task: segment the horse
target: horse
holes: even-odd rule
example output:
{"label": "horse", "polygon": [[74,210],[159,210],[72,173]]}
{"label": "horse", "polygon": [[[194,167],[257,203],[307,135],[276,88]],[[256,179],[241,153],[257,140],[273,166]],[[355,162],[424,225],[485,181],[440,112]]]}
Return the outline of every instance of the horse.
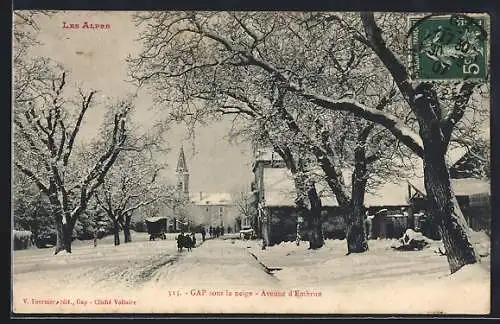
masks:
{"label": "horse", "polygon": [[194,246],[194,243],[190,236],[186,235],[183,233],[181,233],[177,238],[177,243],[178,251],[181,252],[183,248],[187,248],[189,252],[190,251],[191,251]]}

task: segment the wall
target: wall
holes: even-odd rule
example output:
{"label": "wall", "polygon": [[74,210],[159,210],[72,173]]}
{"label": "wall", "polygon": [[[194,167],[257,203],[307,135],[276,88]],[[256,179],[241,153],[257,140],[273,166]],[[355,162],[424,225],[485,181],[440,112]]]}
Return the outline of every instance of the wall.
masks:
{"label": "wall", "polygon": [[463,213],[469,225],[473,230],[478,231],[484,230],[488,233],[490,233],[491,225],[491,201],[490,196],[482,194],[479,194],[466,197],[456,197],[459,202]]}
{"label": "wall", "polygon": [[190,214],[193,220],[194,221],[199,224],[203,224],[207,226],[220,226],[222,221],[223,225],[227,230],[227,226],[231,226],[234,230],[236,219],[238,212],[236,206],[232,205],[201,204],[199,205],[191,205],[189,209],[190,210]]}
{"label": "wall", "polygon": [[[268,216],[261,219],[262,223],[262,235],[266,245],[271,246],[282,242],[295,241],[297,232],[297,217],[301,214],[296,207],[286,206],[281,207],[269,207],[265,208],[265,212]],[[324,237],[328,239],[341,239],[345,238],[345,232],[346,228],[345,221],[345,213],[338,207],[322,207],[322,229]],[[308,240],[307,233],[308,224],[306,215],[302,215],[304,219],[302,226],[301,237],[302,240]]]}

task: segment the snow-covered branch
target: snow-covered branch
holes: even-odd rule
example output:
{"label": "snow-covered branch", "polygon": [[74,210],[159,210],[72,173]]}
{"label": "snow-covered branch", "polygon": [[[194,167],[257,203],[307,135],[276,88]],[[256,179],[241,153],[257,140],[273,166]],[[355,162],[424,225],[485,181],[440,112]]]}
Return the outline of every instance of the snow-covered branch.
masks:
{"label": "snow-covered branch", "polygon": [[420,136],[403,123],[400,119],[390,113],[369,107],[350,99],[335,100],[312,92],[302,90],[300,95],[321,107],[332,110],[349,112],[358,117],[374,122],[383,126],[387,129],[399,140],[411,149],[416,154],[421,158],[423,155],[423,144]]}
{"label": "snow-covered branch", "polygon": [[383,38],[381,29],[380,29],[375,20],[373,12],[362,12],[360,14],[364,29],[367,42],[372,49],[378,56],[384,65],[392,76],[401,92],[410,106],[412,108],[413,96],[413,88],[406,68],[404,65],[387,46]]}

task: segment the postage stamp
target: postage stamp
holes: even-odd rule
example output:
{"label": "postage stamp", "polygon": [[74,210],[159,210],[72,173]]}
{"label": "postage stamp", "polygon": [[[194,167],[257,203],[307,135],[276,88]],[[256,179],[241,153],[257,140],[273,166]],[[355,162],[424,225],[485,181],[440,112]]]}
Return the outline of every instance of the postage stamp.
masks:
{"label": "postage stamp", "polygon": [[411,52],[411,65],[413,78],[421,80],[432,80],[475,79],[482,80],[486,78],[488,73],[488,15],[473,16],[458,14],[442,16],[409,17],[410,27],[409,36]]}

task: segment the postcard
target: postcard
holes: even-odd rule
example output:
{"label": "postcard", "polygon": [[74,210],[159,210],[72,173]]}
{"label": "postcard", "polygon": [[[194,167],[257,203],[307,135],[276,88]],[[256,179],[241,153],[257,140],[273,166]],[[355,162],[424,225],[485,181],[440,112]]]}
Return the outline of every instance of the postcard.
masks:
{"label": "postcard", "polygon": [[490,314],[491,171],[490,166],[490,18],[488,14],[450,13],[287,11],[110,11],[18,10],[13,11],[12,189],[12,252],[11,305],[13,314],[345,314]]}

